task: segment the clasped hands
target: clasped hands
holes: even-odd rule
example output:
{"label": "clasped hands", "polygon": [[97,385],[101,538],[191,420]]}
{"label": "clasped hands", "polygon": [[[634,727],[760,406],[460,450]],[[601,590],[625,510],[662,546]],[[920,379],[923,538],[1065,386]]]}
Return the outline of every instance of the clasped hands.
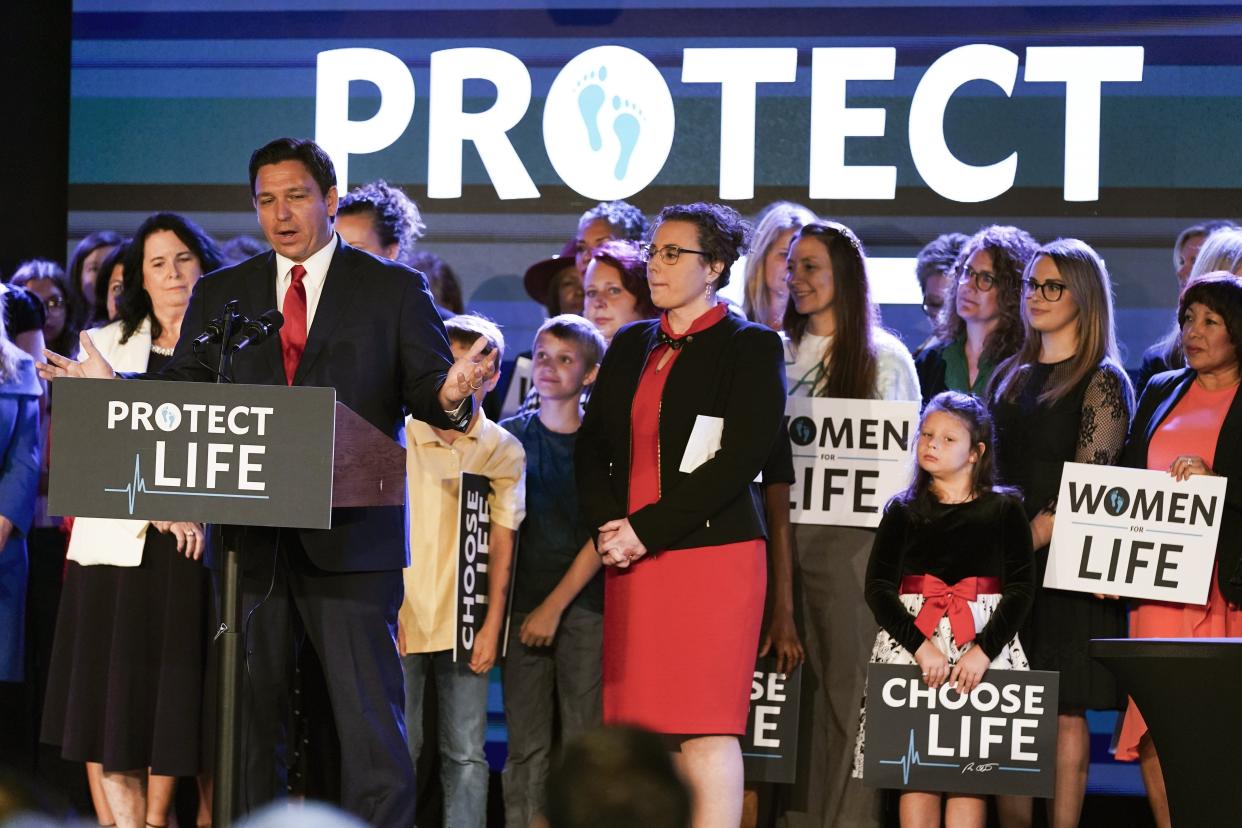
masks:
{"label": "clasped hands", "polygon": [[603,565],[627,568],[647,553],[647,549],[635,533],[628,518],[609,521],[598,528],[599,536],[597,542],[597,548]]}

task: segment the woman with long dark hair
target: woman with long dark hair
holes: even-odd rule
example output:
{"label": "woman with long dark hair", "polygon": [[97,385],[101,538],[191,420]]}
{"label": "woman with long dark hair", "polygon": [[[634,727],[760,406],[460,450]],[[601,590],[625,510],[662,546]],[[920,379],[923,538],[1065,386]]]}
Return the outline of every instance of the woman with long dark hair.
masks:
{"label": "woman with long dark hair", "polygon": [[[795,525],[795,549],[808,677],[805,686],[812,689],[799,726],[808,750],[792,792],[791,810],[806,815],[797,822],[820,825],[879,825],[879,794],[850,777],[858,721],[857,706],[864,689],[866,665],[876,633],[876,621],[863,600],[864,576],[875,532],[864,527]],[[804,225],[794,237],[788,258],[789,303],[784,320],[789,341],[786,357],[786,378],[790,395],[872,400],[920,400],[918,381],[911,355],[899,339],[880,325],[877,308],[872,304],[863,244],[851,229],[833,221]]]}
{"label": "woman with long dark hair", "polygon": [[[208,771],[201,739],[210,590],[207,574],[199,562],[205,544],[203,527],[197,523],[80,518],[75,521],[58,618],[42,730],[42,741],[61,746],[64,759],[86,762],[100,824],[167,825],[176,777],[201,775]],[[104,327],[87,331],[95,346],[117,371],[154,371],[169,362],[195,282],[221,263],[216,244],[192,221],[175,213],[157,213],[140,225],[126,254],[119,319]],[[199,817],[205,817],[210,797],[204,784]]]}
{"label": "woman with long dark hair", "polygon": [[[1036,582],[1042,584],[1064,462],[1114,464],[1120,456],[1134,404],[1130,382],[1119,361],[1114,334],[1111,283],[1103,261],[1086,243],[1075,239],[1061,239],[1041,247],[1024,272],[1024,342],[1017,353],[997,366],[992,382],[990,404],[996,425],[998,466],[1003,481],[1021,489],[1037,560]],[[1050,805],[1052,828],[1077,826],[1085,792],[1090,754],[1086,709],[1117,709],[1120,699],[1117,685],[1107,670],[1089,657],[1087,650],[1090,638],[1125,637],[1125,614],[1122,602],[1102,596],[1040,588],[1022,636],[1033,669],[1060,671],[1056,793]],[[1016,820],[1029,822],[1030,798],[1009,798],[1004,807]]]}
{"label": "woman with long dark hair", "polygon": [[96,302],[98,279],[107,279],[108,275],[102,263],[124,239],[117,233],[107,230],[91,232],[79,242],[70,258],[67,274],[71,303],[79,315],[72,320],[77,331],[92,326],[97,322],[108,321],[102,316],[103,310]]}

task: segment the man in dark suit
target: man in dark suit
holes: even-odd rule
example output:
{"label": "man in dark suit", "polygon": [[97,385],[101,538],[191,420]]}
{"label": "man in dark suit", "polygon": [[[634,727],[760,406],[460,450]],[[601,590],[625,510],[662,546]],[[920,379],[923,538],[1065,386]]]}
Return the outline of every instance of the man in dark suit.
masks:
{"label": "man in dark suit", "polygon": [[[250,160],[250,182],[258,219],[272,251],[207,275],[194,288],[175,354],[159,378],[211,382],[214,345],[201,363],[191,344],[230,299],[251,319],[276,306],[286,319],[279,334],[237,355],[233,377],[237,383],[334,386],[338,399],[382,431],[395,437],[407,413],[441,428],[464,428],[472,414],[470,395],[485,379],[479,359],[486,340],[456,364],[422,275],[343,244],[332,227],[338,201],[332,161],[313,141],[280,138],[255,151]],[[374,825],[409,826],[414,823],[414,787],[403,722],[403,681],[395,643],[396,614],[403,595],[401,570],[407,563],[403,513],[399,507],[334,509],[331,530],[244,530],[243,603],[248,664],[243,699],[245,730],[242,801],[248,810],[286,793],[285,751],[295,642],[306,636],[323,664],[342,750],[342,805]],[[112,377],[112,369],[84,338],[85,358],[81,363],[51,354],[43,376]]]}

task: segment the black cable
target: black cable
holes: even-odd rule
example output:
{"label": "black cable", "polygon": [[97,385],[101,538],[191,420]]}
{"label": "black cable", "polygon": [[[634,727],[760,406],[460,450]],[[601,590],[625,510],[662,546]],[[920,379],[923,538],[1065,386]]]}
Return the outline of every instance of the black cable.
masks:
{"label": "black cable", "polygon": [[204,360],[202,353],[203,344],[194,343],[192,347],[194,356],[199,365],[206,369],[218,382],[231,384],[234,381],[229,377],[221,373]]}
{"label": "black cable", "polygon": [[[254,717],[255,707],[254,683],[250,669],[250,659],[251,653],[249,637],[250,624],[254,615],[270,598],[274,590],[278,561],[281,529],[277,528],[271,575],[266,593],[247,613],[243,623],[242,633],[243,637],[243,660],[247,680],[247,691],[251,694],[250,717]],[[239,799],[245,806],[244,810],[248,813],[252,809],[248,797],[247,785],[248,779],[246,757],[250,744],[248,733],[251,727],[245,726],[241,741],[241,770],[239,782],[241,789]],[[244,536],[250,527],[241,527],[244,541]]]}

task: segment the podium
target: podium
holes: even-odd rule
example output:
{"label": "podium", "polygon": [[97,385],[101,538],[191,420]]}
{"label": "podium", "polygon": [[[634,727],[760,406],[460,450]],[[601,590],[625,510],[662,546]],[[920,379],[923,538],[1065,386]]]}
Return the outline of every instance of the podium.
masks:
{"label": "podium", "polygon": [[[57,448],[51,459],[48,512],[59,515],[199,522],[216,526],[245,525],[316,529],[331,529],[333,508],[405,505],[405,449],[339,401],[331,388],[61,378],[55,381],[51,439]],[[218,661],[216,759],[213,825],[226,828],[239,816],[241,707],[244,646],[240,602],[241,550],[222,542],[215,561],[220,573],[220,626],[213,643]]]}
{"label": "podium", "polygon": [[1237,750],[1242,739],[1242,639],[1191,638],[1187,639],[1102,639],[1090,641],[1089,654],[1107,667],[1140,708],[1160,759],[1173,826],[1211,826],[1236,824],[1242,811],[1242,788],[1236,781]]}

